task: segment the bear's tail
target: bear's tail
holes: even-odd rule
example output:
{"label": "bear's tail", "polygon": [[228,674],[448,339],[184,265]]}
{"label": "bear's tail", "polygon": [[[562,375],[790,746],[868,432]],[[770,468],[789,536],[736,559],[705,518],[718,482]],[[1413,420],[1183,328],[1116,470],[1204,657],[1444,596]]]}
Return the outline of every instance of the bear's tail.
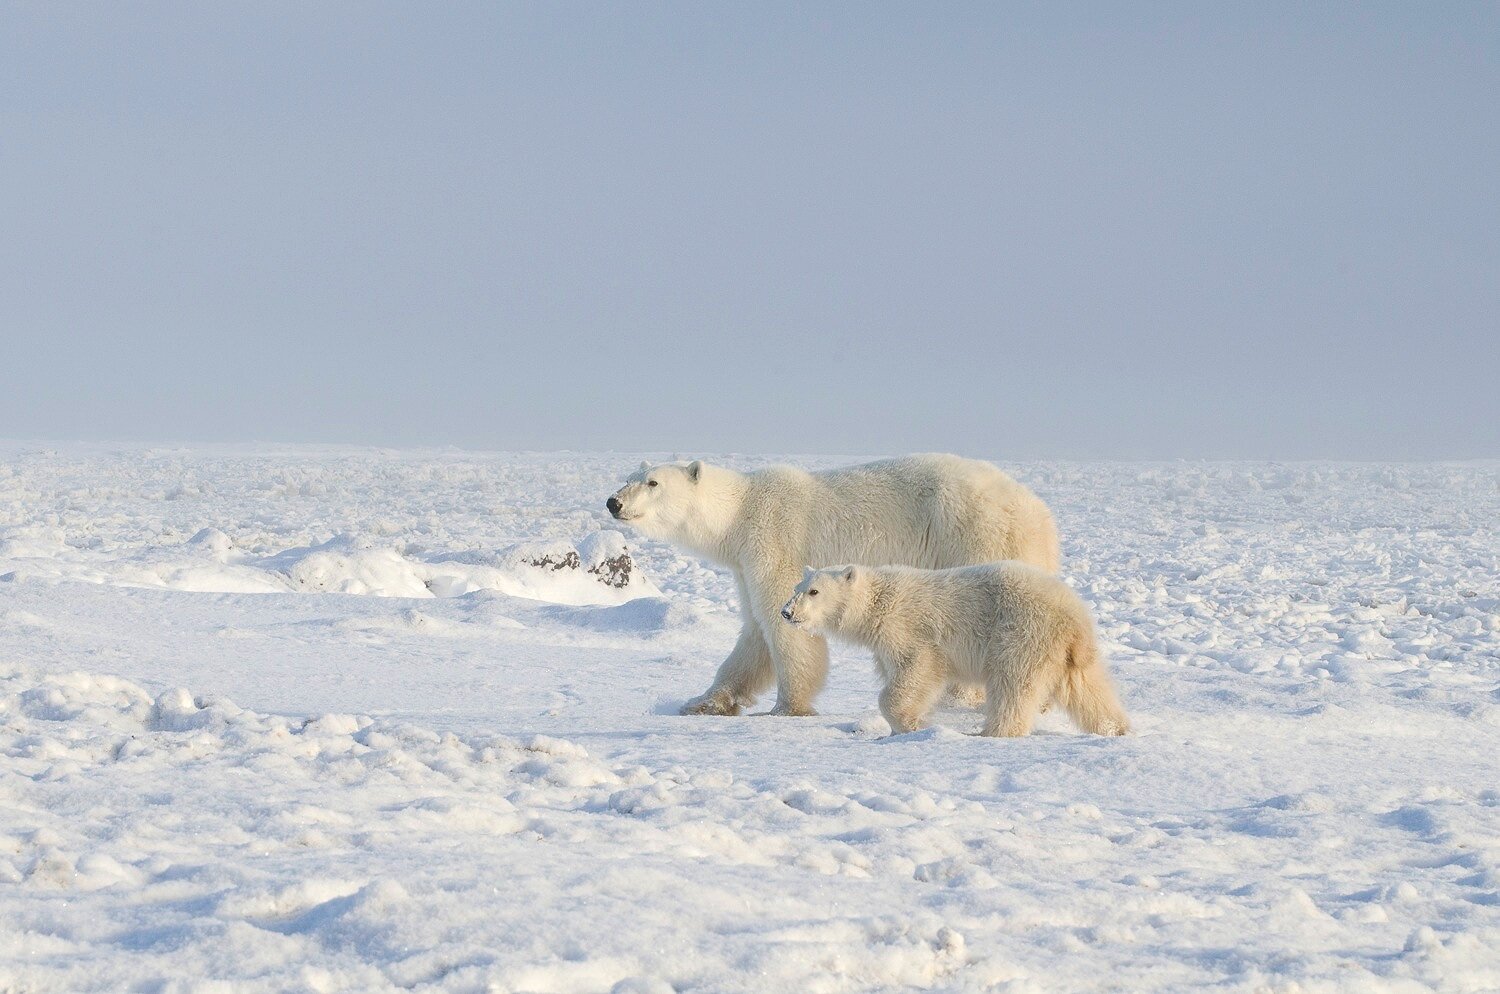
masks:
{"label": "bear's tail", "polygon": [[1130,731],[1129,721],[1117,697],[1111,680],[1100,658],[1093,633],[1086,629],[1077,634],[1068,649],[1065,674],[1055,697],[1072,719],[1082,730],[1101,735],[1124,735]]}

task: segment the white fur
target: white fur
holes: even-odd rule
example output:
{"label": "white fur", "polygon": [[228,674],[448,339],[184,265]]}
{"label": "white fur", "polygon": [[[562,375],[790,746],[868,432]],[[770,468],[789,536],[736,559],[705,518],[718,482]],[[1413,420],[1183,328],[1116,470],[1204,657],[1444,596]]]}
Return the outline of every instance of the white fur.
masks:
{"label": "white fur", "polygon": [[685,705],[683,713],[737,714],[774,680],[778,689],[773,714],[812,714],[812,702],[827,677],[827,646],[823,637],[782,624],[777,612],[807,563],[852,562],[937,568],[1016,558],[1055,573],[1059,563],[1057,532],[1049,509],[1028,489],[990,464],[949,455],[918,455],[818,473],[781,466],[747,474],[700,463],[642,466],[611,499],[620,517],[648,536],[674,542],[734,571],[745,621],[738,641],[707,692]]}
{"label": "white fur", "polygon": [[841,637],[872,649],[885,683],[879,705],[895,733],[921,728],[943,688],[951,681],[984,683],[989,701],[983,735],[1027,736],[1038,709],[1054,699],[1082,729],[1100,734],[1124,735],[1129,726],[1098,653],[1092,618],[1078,594],[1053,575],[1019,562],[999,562],[945,570],[850,566],[808,571],[781,611],[789,626]]}

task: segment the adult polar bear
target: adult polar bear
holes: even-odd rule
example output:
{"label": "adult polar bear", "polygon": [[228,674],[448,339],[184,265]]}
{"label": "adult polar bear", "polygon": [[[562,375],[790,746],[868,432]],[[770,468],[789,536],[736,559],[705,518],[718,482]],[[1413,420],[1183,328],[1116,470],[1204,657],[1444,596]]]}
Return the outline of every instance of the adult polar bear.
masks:
{"label": "adult polar bear", "polygon": [[1015,558],[1055,573],[1059,565],[1058,537],[1049,508],[1030,490],[990,464],[945,454],[911,456],[816,473],[778,466],[747,474],[698,462],[643,465],[606,504],[611,514],[648,536],[675,543],[734,571],[745,621],[738,640],[707,691],[682,707],[682,714],[738,715],[775,679],[778,697],[771,715],[808,715],[828,673],[827,643],[822,637],[783,623],[778,613],[808,564],[853,563],[871,565],[893,564],[935,569]]}

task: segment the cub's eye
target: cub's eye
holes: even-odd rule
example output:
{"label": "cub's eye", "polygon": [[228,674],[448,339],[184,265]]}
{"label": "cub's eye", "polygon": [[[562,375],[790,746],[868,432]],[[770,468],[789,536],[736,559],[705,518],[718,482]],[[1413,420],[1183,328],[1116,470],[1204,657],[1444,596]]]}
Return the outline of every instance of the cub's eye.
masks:
{"label": "cub's eye", "polygon": [[808,591],[808,596],[816,596],[819,590],[813,589]]}
{"label": "cub's eye", "polygon": [[658,486],[658,481],[651,480],[647,482],[649,487],[654,488]]}

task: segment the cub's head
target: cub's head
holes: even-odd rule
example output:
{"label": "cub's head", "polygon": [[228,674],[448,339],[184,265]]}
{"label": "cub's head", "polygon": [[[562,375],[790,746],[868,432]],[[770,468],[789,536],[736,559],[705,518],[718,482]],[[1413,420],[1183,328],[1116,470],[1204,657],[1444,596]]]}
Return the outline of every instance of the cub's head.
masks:
{"label": "cub's head", "polygon": [[802,579],[780,612],[788,623],[818,631],[836,631],[844,618],[846,610],[860,582],[860,569],[854,564],[820,569],[806,568]]}
{"label": "cub's head", "polygon": [[644,462],[606,502],[607,509],[615,519],[628,522],[645,534],[667,537],[681,526],[700,502],[700,489],[706,468],[700,460],[689,463],[666,463],[653,466]]}

